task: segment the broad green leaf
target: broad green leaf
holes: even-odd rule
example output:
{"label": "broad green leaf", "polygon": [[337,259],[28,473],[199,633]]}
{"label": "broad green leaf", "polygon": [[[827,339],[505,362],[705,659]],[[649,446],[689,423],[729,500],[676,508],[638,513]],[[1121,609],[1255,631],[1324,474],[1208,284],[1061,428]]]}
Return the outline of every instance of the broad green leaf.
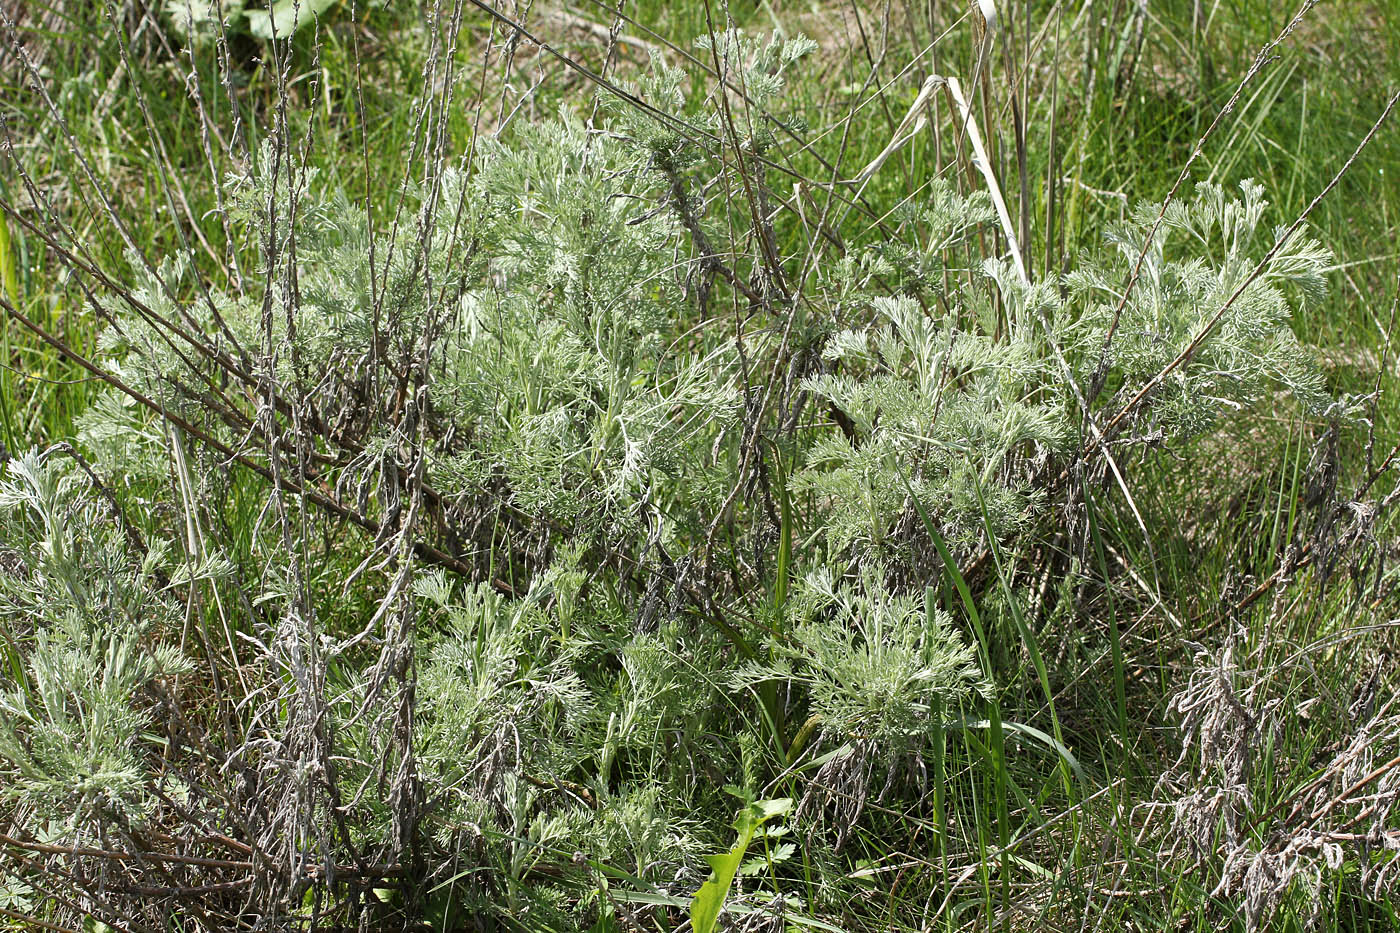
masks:
{"label": "broad green leaf", "polygon": [[741,834],[740,839],[728,853],[705,857],[713,869],[713,876],[704,883],[697,892],[691,906],[691,920],[694,933],[713,933],[717,919],[732,886],[733,879],[740,865],[752,836],[752,827]]}
{"label": "broad green leaf", "polygon": [[706,857],[713,871],[713,876],[705,882],[697,892],[691,904],[691,920],[693,933],[713,933],[716,923],[754,834],[767,820],[790,812],[794,803],[790,797],[752,802],[740,812],[735,824],[740,836],[730,852]]}
{"label": "broad green leaf", "polygon": [[245,12],[251,33],[261,39],[287,38],[313,22],[333,6],[338,0],[277,0],[269,10],[249,10]]}

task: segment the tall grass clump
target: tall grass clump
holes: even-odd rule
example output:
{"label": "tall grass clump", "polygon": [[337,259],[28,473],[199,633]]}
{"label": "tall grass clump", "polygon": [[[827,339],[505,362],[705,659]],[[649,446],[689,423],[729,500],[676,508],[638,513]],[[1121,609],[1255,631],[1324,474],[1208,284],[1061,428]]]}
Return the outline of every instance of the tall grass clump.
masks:
{"label": "tall grass clump", "polygon": [[[0,290],[6,360],[0,491],[0,924],[60,929],[790,930],[1352,928],[1392,918],[1400,784],[1392,650],[1394,461],[1388,309],[1365,376],[1337,374],[1305,323],[1354,307],[1337,289],[1351,240],[1317,220],[1384,141],[1392,95],[1290,211],[1244,171],[1192,173],[1251,98],[1313,10],[1271,26],[1171,173],[1098,210],[1093,148],[1119,131],[1084,129],[1124,102],[1154,54],[1146,13],[1077,23],[1070,7],[957,15],[908,9],[908,50],[852,11],[859,41],[744,28],[734,11],[699,5],[684,45],[647,23],[664,10],[197,2],[4,12]],[[76,24],[105,26],[86,64],[69,47]],[[943,69],[903,91],[885,58],[920,73]],[[862,69],[831,104],[832,75]]]}

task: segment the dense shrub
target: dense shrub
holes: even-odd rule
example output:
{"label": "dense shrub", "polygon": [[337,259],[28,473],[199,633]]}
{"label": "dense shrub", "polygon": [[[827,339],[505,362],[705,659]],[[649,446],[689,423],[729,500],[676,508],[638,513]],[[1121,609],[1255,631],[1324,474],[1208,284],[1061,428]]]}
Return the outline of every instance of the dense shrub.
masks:
{"label": "dense shrub", "polygon": [[[1015,735],[1064,776],[1027,807],[1076,799],[1085,776],[1054,715],[1003,720],[993,653],[1025,650],[1051,694],[1014,565],[1050,551],[1089,554],[1088,499],[1125,494],[1124,467],[1229,431],[1265,400],[1339,422],[1355,412],[1333,399],[1289,322],[1324,296],[1329,253],[1302,232],[1267,227],[1263,189],[1200,184],[1193,197],[1137,209],[1064,272],[1034,279],[1001,249],[1006,233],[988,196],[934,183],[862,243],[843,243],[778,215],[784,77],[812,45],[724,34],[701,49],[722,61],[748,99],[695,116],[680,73],[662,70],[635,89],[666,112],[640,112],[623,96],[595,124],[566,113],[444,158],[412,184],[396,212],[373,211],[307,168],[286,134],[268,140],[223,193],[239,278],[222,288],[202,277],[194,253],[129,258],[125,286],[94,281],[104,328],[94,365],[107,387],[81,420],[80,445],[10,458],[0,488],[0,583],[5,635],[0,753],[6,808],[43,835],[37,854],[79,893],[50,909],[154,929],[177,903],[204,929],[311,924],[512,923],[523,929],[620,929],[681,914],[731,840],[729,814],[742,811],[738,905],[753,916],[859,924],[861,881],[847,843],[894,805],[944,794],[949,735],[969,736],[994,764]],[[961,569],[980,568],[984,619],[973,609]],[[17,874],[39,885],[39,861]]]}

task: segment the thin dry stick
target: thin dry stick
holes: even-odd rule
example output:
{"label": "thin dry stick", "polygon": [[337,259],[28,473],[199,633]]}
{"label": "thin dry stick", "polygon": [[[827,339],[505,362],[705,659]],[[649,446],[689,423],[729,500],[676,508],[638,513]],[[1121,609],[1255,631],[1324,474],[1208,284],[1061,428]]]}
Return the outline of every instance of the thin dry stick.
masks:
{"label": "thin dry stick", "polygon": [[985,180],[992,198],[1021,282],[1028,285],[1029,278],[1012,221],[979,129],[957,78],[951,76],[946,79],[946,88],[967,127],[968,137],[976,157],[974,161]]}
{"label": "thin dry stick", "polygon": [[[1377,367],[1376,377],[1369,404],[1370,410],[1370,423],[1364,452],[1367,471],[1371,472],[1374,468],[1374,453],[1380,402],[1383,389],[1383,377],[1386,369],[1397,313],[1400,308],[1400,289],[1398,289],[1392,301],[1388,323],[1386,327],[1382,352]],[[1400,275],[1396,283],[1400,286]]]}
{"label": "thin dry stick", "polygon": [[933,74],[926,78],[919,93],[893,135],[889,144],[849,183],[860,183],[856,198],[860,196],[865,186],[887,159],[919,134],[929,121],[927,110],[934,92],[940,88],[945,89],[967,130],[968,138],[974,153],[973,163],[983,176],[1009,247],[1019,279],[1028,284],[1029,279],[1013,223],[989,157],[979,126],[969,105],[958,78]]}

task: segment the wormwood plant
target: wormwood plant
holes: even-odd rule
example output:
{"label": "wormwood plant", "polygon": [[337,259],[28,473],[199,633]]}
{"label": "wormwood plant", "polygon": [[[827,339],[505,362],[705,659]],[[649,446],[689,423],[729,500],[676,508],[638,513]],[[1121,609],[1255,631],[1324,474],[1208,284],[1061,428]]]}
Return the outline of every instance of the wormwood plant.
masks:
{"label": "wormwood plant", "polygon": [[[1082,507],[1084,482],[1110,488],[1128,454],[1182,446],[1283,390],[1309,413],[1329,407],[1320,378],[1288,322],[1322,296],[1328,252],[1302,233],[1267,229],[1262,188],[1201,185],[1192,199],[1142,207],[1063,274],[1034,281],[1000,254],[990,199],[937,183],[863,242],[808,240],[777,211],[780,145],[799,126],[781,110],[784,75],[813,45],[725,33],[699,46],[735,83],[690,117],[680,72],[660,71],[589,122],[569,113],[430,159],[392,214],[375,214],[302,164],[284,124],[226,184],[226,217],[241,275],[222,288],[201,277],[195,255],[130,256],[122,278],[92,281],[104,333],[90,368],[108,387],[81,422],[91,477],[54,452],[9,460],[0,494],[6,649],[0,758],[15,824],[45,829],[11,841],[30,855],[9,870],[43,899],[45,916],[154,924],[178,902],[201,927],[500,923],[532,930],[670,928],[700,890],[709,925],[737,875],[732,903],[774,923],[865,922],[847,842],[898,800],[917,807],[943,767],[950,731],[983,734],[992,761],[1004,736],[987,638],[941,608],[945,573],[925,521],[966,561],[1032,548],[1059,524],[1052,503]],[[791,835],[753,869],[706,880],[735,808],[729,785],[746,800],[792,798]],[[178,496],[179,519],[151,506],[131,525],[97,475],[121,477],[125,498]],[[223,513],[252,497],[250,532],[226,533]],[[189,678],[207,668],[213,697],[195,697]]]}
{"label": "wormwood plant", "polygon": [[[149,705],[138,699],[152,679],[188,672],[189,667],[176,646],[159,638],[179,623],[179,607],[169,596],[168,551],[137,551],[80,475],[33,453],[7,461],[0,487],[0,529],[6,572],[0,579],[0,599],[4,600],[8,690],[0,696],[0,753],[10,766],[5,795],[58,836],[97,839],[144,819],[156,801],[153,789],[163,784],[141,765],[140,736],[154,724]],[[216,567],[205,566],[196,573],[218,572]]]}

